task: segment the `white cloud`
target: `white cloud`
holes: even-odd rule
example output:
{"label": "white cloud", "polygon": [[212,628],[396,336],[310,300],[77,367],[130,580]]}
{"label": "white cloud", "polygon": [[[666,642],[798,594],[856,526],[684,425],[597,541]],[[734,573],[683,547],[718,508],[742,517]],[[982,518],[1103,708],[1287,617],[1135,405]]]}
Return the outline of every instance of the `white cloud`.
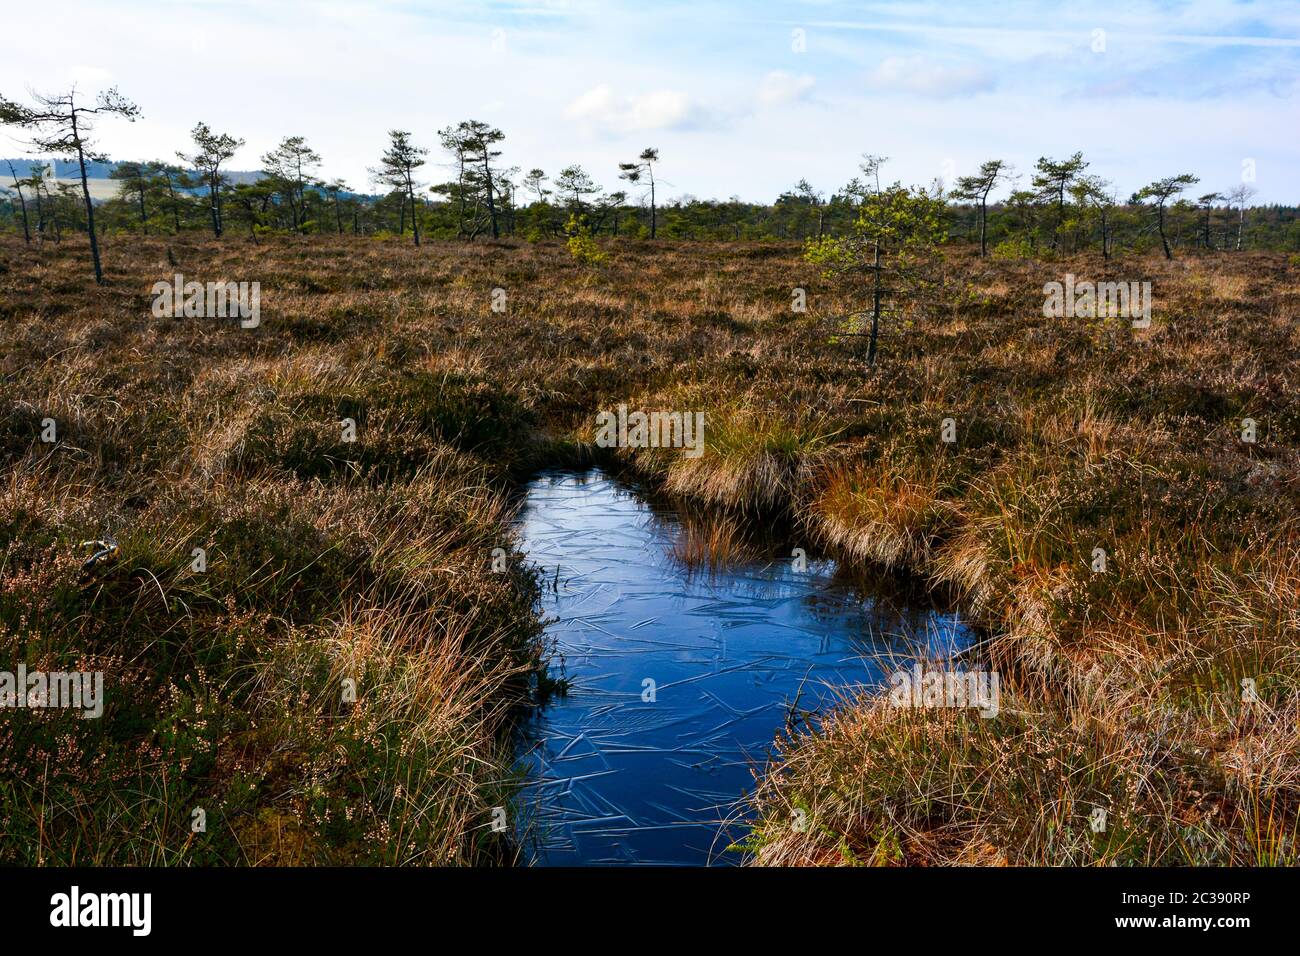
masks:
{"label": "white cloud", "polygon": [[816,82],[815,78],[808,74],[795,75],[785,71],[777,70],[768,73],[761,81],[758,93],[758,102],[764,106],[780,106],[805,98],[812,90]]}
{"label": "white cloud", "polygon": [[948,66],[920,56],[890,56],[883,60],[870,75],[869,82],[878,89],[898,91],[927,97],[944,98],[987,91],[994,87],[994,79],[985,70],[972,66]]}
{"label": "white cloud", "polygon": [[622,133],[639,131],[684,129],[695,125],[700,121],[702,112],[686,93],[668,89],[649,92],[638,96],[618,95],[609,84],[601,84],[580,95],[566,109],[566,115],[573,119],[590,123],[611,132]]}
{"label": "white cloud", "polygon": [[[769,199],[802,176],[827,191],[850,179],[863,150],[890,155],[887,178],[922,183],[941,173],[948,157],[964,173],[991,157],[1004,157],[1024,172],[1040,155],[1067,156],[1078,149],[1123,192],[1172,172],[1194,172],[1212,189],[1239,182],[1242,157],[1257,160],[1261,202],[1292,202],[1300,187],[1300,139],[1276,133],[1294,126],[1300,4],[1246,7],[1233,0],[1101,0],[1075,10],[1032,2],[977,10],[938,0],[884,0],[872,4],[871,24],[819,23],[806,2],[809,54],[791,52],[787,26],[760,21],[738,0],[697,3],[668,19],[654,6],[593,0],[419,0],[190,0],[62,0],[52,5],[15,4],[5,26],[14,35],[58,35],[61,67],[41,44],[11,44],[0,59],[0,92],[22,99],[25,89],[54,93],[79,79],[86,94],[114,84],[145,111],[137,123],[105,117],[96,130],[97,145],[116,159],[166,158],[190,146],[190,130],[198,119],[248,141],[229,168],[248,170],[285,135],[303,135],[325,158],[322,174],[364,187],[392,128],[408,130],[431,151],[425,179],[431,183],[449,175],[435,130],[471,115],[505,131],[503,164],[556,170],[578,161],[609,188],[619,166],[649,144],[662,148],[665,192]],[[192,64],[159,78],[156,61],[138,55],[138,22],[164,22]],[[1222,47],[1148,41],[1161,33],[1281,37],[1292,46]],[[398,65],[423,61],[461,82],[420,83]],[[23,154],[19,131],[0,127],[0,156]],[[1100,24],[1108,31],[1105,54],[1090,51],[1090,31]],[[215,86],[206,66],[218,58],[224,73]],[[490,45],[497,27],[508,35],[503,52]],[[1038,122],[1067,109],[1069,123]]]}
{"label": "white cloud", "polygon": [[76,85],[81,93],[93,95],[112,84],[114,76],[110,70],[96,66],[83,64],[74,66],[69,72],[72,83]]}

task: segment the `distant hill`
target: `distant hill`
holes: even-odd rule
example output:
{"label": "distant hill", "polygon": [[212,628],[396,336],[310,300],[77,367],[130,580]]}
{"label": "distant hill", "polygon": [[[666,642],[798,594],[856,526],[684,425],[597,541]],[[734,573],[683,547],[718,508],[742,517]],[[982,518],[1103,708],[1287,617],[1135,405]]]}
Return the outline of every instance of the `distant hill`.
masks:
{"label": "distant hill", "polygon": [[[29,176],[34,165],[41,163],[52,166],[56,179],[64,179],[79,178],[78,164],[74,161],[58,159],[45,160],[29,158],[21,159],[0,159],[0,178],[9,179],[9,164],[12,163],[14,170],[20,178]],[[108,178],[108,174],[118,164],[92,162],[87,164],[88,177],[99,178]]]}
{"label": "distant hill", "polygon": [[[21,158],[9,159],[0,158],[0,191],[13,184],[8,163],[13,163],[14,172],[21,178],[29,176],[33,165],[43,162],[53,168],[55,182],[62,183],[81,184],[77,161],[58,159]],[[109,178],[109,174],[119,166],[119,162],[88,162],[87,166],[88,186],[93,201],[97,203],[114,198],[118,193],[119,183]],[[222,173],[230,182],[235,184],[256,182],[264,176],[261,171],[232,170]],[[369,194],[357,192],[342,192],[343,198],[376,198]],[[194,194],[203,193],[203,186],[187,191]]]}
{"label": "distant hill", "polygon": [[[92,201],[96,203],[103,202],[113,198],[118,194],[118,185],[116,181],[105,178],[87,178],[87,185]],[[80,189],[80,178],[56,177],[54,183],[61,185],[68,185]],[[5,179],[0,176],[0,189],[5,188]],[[0,168],[7,174],[7,168],[0,163]],[[11,187],[13,180],[9,180]]]}
{"label": "distant hill", "polygon": [[[29,176],[33,165],[41,162],[53,167],[54,175],[57,180],[79,180],[79,169],[76,160],[27,158],[15,159],[0,159],[0,184],[10,179],[8,163],[12,163],[15,171],[19,177]],[[87,167],[88,178],[108,180],[110,173],[121,164],[115,162],[88,162]],[[263,174],[259,171],[231,171],[224,173],[232,183],[255,183]]]}

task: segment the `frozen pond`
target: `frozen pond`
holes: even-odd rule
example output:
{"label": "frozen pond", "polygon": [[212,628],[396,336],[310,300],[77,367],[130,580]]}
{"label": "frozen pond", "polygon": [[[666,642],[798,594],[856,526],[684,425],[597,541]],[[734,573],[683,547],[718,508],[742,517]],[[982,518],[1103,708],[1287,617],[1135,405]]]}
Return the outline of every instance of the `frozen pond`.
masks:
{"label": "frozen pond", "polygon": [[521,518],[522,546],[543,571],[552,655],[549,676],[567,682],[567,693],[553,695],[523,730],[521,758],[529,776],[520,798],[523,820],[519,827],[526,861],[535,865],[728,863],[740,858],[725,847],[745,834],[735,806],[788,722],[815,718],[847,688],[876,683],[920,653],[944,654],[971,641],[957,615],[934,608],[923,596],[901,602],[839,577],[833,561],[792,558],[797,541],[750,546],[747,558],[717,566],[692,566],[681,556],[690,541],[712,540],[707,516],[689,516],[641,495],[598,470],[583,474],[547,473],[530,482]]}

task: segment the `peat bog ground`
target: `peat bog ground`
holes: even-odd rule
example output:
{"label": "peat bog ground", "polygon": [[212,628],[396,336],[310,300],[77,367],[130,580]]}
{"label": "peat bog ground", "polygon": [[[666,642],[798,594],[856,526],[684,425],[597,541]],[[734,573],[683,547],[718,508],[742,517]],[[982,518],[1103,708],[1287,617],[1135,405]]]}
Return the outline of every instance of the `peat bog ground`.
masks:
{"label": "peat bog ground", "polygon": [[[77,241],[38,247],[0,238],[0,666],[105,672],[107,706],[100,720],[29,708],[0,715],[0,862],[59,864],[476,864],[514,861],[519,848],[492,820],[518,796],[510,730],[546,686],[540,577],[518,549],[519,488],[543,467],[604,465],[745,527],[777,523],[845,565],[903,576],[951,596],[980,627],[977,661],[1002,675],[1000,714],[895,707],[869,692],[779,740],[779,756],[753,783],[745,849],[754,864],[1294,864],[1300,803],[1300,368],[1300,272],[1283,254],[1226,253],[1181,259],[985,261],[962,249],[945,253],[934,298],[889,318],[874,371],[837,318],[861,306],[860,291],[804,262],[796,245],[615,242],[602,265],[576,263],[559,243],[431,243],[279,236],[262,241],[108,237],[105,286],[95,286]],[[618,406],[705,413],[704,454],[593,448],[595,414]],[[1066,275],[1152,282],[1153,321],[1043,317],[1043,286]],[[199,281],[260,282],[261,322],[153,317],[151,287],[177,273]],[[808,311],[791,311],[792,289],[806,289]]]}

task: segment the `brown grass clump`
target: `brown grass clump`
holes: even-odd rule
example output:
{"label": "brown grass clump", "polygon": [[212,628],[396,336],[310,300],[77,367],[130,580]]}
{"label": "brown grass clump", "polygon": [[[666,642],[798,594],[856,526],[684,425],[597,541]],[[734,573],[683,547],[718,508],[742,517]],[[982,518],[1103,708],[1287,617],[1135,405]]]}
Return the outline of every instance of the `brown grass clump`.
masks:
{"label": "brown grass clump", "polygon": [[856,561],[888,568],[915,568],[921,564],[951,517],[951,508],[944,502],[938,481],[932,476],[909,477],[899,473],[884,474],[859,467],[853,468],[840,466],[823,478],[814,506],[815,526],[836,551]]}

